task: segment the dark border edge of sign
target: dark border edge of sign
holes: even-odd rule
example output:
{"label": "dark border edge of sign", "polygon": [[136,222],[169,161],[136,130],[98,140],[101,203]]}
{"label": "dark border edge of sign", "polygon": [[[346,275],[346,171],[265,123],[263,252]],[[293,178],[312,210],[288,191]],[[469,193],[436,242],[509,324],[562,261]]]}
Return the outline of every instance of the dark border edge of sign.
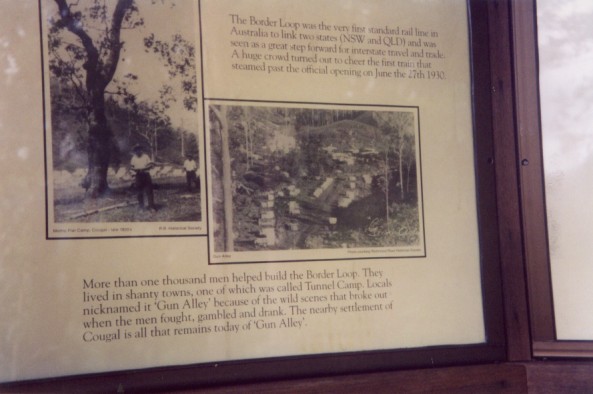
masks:
{"label": "dark border edge of sign", "polygon": [[162,367],[71,376],[0,384],[0,390],[17,390],[22,393],[44,391],[63,391],[107,392],[117,390],[128,392],[133,391],[177,390],[199,387],[203,388],[224,385],[244,384],[277,380],[320,377],[357,373],[384,372],[393,370],[439,366],[439,367],[498,362],[504,355],[505,351],[503,347],[484,344],[476,345],[454,345],[396,350],[386,350],[284,357],[242,360],[171,367]]}

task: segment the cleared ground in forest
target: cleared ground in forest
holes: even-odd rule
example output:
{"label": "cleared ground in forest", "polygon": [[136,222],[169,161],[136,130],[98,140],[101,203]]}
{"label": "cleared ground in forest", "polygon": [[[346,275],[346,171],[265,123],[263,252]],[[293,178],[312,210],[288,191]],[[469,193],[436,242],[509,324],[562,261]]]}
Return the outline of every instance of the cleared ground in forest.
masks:
{"label": "cleared ground in forest", "polygon": [[74,179],[66,184],[62,183],[54,188],[54,206],[55,222],[62,223],[98,223],[121,222],[176,222],[199,221],[203,218],[200,209],[201,193],[195,190],[187,191],[185,177],[164,177],[157,180],[153,179],[155,185],[154,200],[158,211],[154,212],[139,208],[137,197],[137,192],[133,185],[133,181],[109,180],[110,190],[102,197],[95,199],[90,198],[89,194]]}

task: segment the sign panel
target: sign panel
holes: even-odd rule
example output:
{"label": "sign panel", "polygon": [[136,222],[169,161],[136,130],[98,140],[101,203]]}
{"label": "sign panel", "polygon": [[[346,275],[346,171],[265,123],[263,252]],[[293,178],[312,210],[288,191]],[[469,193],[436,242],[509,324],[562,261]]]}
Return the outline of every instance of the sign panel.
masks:
{"label": "sign panel", "polygon": [[483,302],[472,110],[468,12],[465,1],[394,2],[390,1],[177,0],[160,2],[46,0],[13,2],[3,8],[0,125],[4,140],[0,161],[6,170],[1,182],[0,290],[0,366],[0,382],[155,367],[369,351],[486,344],[487,340]]}

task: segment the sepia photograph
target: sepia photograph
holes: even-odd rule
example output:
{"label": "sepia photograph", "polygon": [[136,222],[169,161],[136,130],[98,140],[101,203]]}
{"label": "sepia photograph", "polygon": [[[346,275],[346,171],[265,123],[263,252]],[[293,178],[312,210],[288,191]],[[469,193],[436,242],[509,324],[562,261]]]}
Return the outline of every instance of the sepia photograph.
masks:
{"label": "sepia photograph", "polygon": [[313,107],[309,108],[237,105],[206,103],[208,112],[209,156],[212,202],[211,234],[214,257],[249,258],[249,252],[268,251],[291,251],[289,256],[298,257],[298,250],[329,250],[324,256],[331,258],[333,250],[370,250],[391,256],[424,250],[421,206],[418,118],[417,109],[391,107],[385,108],[346,107],[338,108]]}
{"label": "sepia photograph", "polygon": [[76,1],[57,0],[41,2],[44,43],[44,60],[48,195],[48,207],[52,224],[133,223],[201,222],[202,218],[202,187],[200,133],[201,116],[198,101],[199,43],[196,38],[197,8],[194,1],[170,2],[137,2],[121,0],[86,0]]}

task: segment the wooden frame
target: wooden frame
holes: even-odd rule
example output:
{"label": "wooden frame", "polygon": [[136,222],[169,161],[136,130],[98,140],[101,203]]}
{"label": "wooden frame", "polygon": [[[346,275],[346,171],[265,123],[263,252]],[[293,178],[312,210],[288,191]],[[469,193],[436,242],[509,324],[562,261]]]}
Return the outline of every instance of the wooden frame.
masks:
{"label": "wooden frame", "polygon": [[529,314],[522,240],[521,209],[519,202],[520,194],[518,172],[520,164],[517,155],[517,143],[515,123],[516,103],[514,99],[514,93],[517,86],[516,76],[518,68],[516,61],[517,49],[513,42],[516,37],[516,29],[522,28],[523,24],[519,19],[523,14],[524,2],[517,2],[510,0],[487,2],[490,34],[490,59],[498,59],[491,64],[491,85],[495,147],[495,165],[497,184],[497,201],[499,212],[500,247],[502,270],[506,336],[507,340],[507,353],[509,361],[525,361],[531,359],[531,344]]}
{"label": "wooden frame", "polygon": [[[575,369],[583,379],[590,375],[591,365],[556,363],[527,363],[527,379],[522,364],[496,366],[482,366],[385,373],[390,370],[507,361],[528,361],[533,358],[593,358],[593,341],[559,341],[556,336],[546,227],[539,103],[538,66],[535,0],[469,0],[472,13],[472,61],[474,76],[474,128],[480,132],[474,150],[480,197],[481,249],[487,262],[482,270],[487,343],[482,345],[460,346],[443,346],[405,350],[389,350],[212,363],[191,366],[156,368],[0,384],[0,392],[77,391],[101,392],[115,390],[159,391],[241,384],[248,390],[329,388],[393,387],[410,379],[411,388],[417,389],[422,381],[427,390],[445,387],[442,382],[458,382],[480,370],[479,383],[488,381],[495,392],[508,385],[508,376],[515,375],[515,383],[526,380],[541,386],[542,375],[551,384],[564,382],[554,374],[559,367],[572,378]],[[336,380],[337,375],[366,373]],[[273,381],[300,378],[284,385]],[[528,389],[511,385],[511,389]]]}
{"label": "wooden frame", "polygon": [[555,335],[547,238],[545,216],[543,176],[543,167],[539,113],[539,100],[538,91],[535,8],[535,1],[526,1],[521,10],[515,13],[515,18],[520,18],[523,30],[515,32],[517,49],[516,53],[520,53],[524,55],[516,60],[517,65],[522,71],[522,78],[517,78],[517,119],[519,154],[521,159],[520,181],[522,185],[521,196],[523,208],[523,226],[525,230],[525,250],[530,300],[534,355],[538,354],[536,349],[541,344],[555,339]]}

